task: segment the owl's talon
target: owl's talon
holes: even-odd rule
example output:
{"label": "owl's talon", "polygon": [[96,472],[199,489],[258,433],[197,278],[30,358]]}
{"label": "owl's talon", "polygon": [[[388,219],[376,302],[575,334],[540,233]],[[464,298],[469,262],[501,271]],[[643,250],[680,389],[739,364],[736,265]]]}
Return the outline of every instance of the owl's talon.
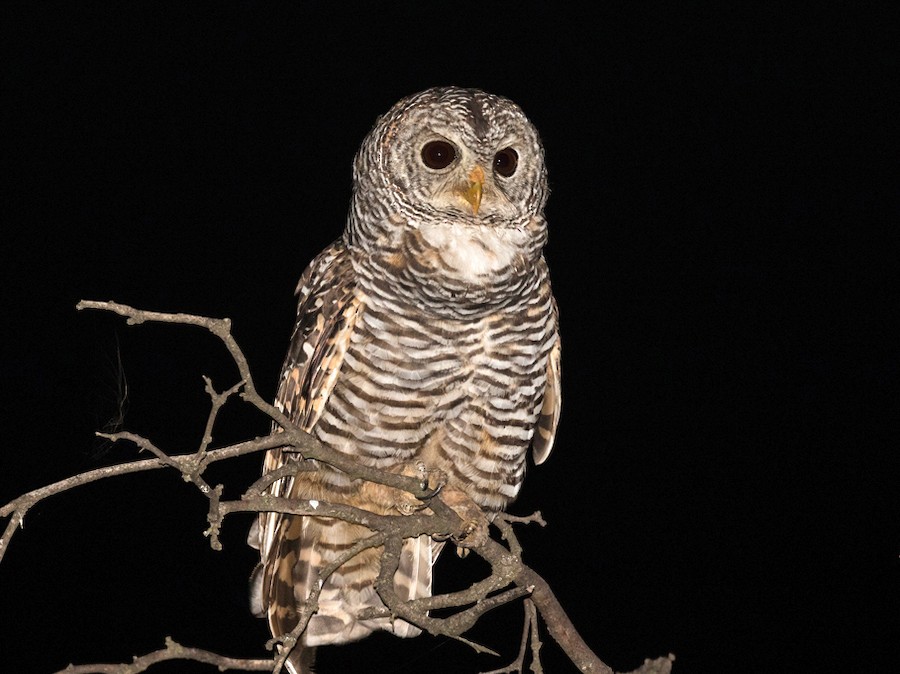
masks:
{"label": "owl's talon", "polygon": [[427,507],[425,504],[417,501],[403,501],[395,504],[395,508],[403,515],[412,515]]}
{"label": "owl's talon", "polygon": [[399,495],[397,501],[393,504],[393,508],[400,512],[400,514],[408,516],[415,514],[428,507],[427,505],[409,493],[404,492]]}
{"label": "owl's talon", "polygon": [[450,487],[445,490],[441,497],[445,504],[454,510],[463,522],[463,526],[449,537],[459,548],[476,548],[484,544],[488,538],[489,520],[481,508],[464,493],[456,489]]}
{"label": "owl's talon", "polygon": [[417,461],[415,465],[415,469],[416,475],[420,481],[423,491],[427,485],[428,481],[428,474],[429,472],[426,465],[423,461]]}
{"label": "owl's talon", "polygon": [[407,464],[397,471],[401,474],[418,480],[418,486],[423,495],[419,498],[408,492],[402,492],[393,506],[397,510],[404,515],[412,515],[428,507],[426,501],[434,497],[443,487],[446,481],[446,474],[439,470],[432,470],[422,461],[417,461],[413,464]]}
{"label": "owl's talon", "polygon": [[444,471],[436,469],[435,470],[429,469],[425,463],[421,461],[417,461],[414,468],[415,476],[419,481],[419,487],[422,494],[422,499],[426,500],[433,498],[442,490],[445,485],[448,477]]}
{"label": "owl's talon", "polygon": [[451,537],[459,549],[476,548],[484,544],[488,538],[488,521],[483,516],[481,521],[467,521],[459,532]]}
{"label": "owl's talon", "polygon": [[435,498],[444,488],[446,486],[447,476],[443,471],[435,470],[436,471],[431,471],[426,482],[422,484],[423,499],[427,500]]}

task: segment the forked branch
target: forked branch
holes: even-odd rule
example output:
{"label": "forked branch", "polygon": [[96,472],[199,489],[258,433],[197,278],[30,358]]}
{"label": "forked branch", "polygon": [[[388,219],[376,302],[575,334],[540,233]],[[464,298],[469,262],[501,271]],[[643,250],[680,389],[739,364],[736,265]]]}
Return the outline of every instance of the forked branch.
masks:
{"label": "forked branch", "polygon": [[[154,458],[89,471],[22,495],[0,508],[0,516],[10,518],[0,541],[0,560],[29,509],[41,500],[79,486],[110,477],[169,467],[178,471],[209,500],[207,534],[214,549],[222,549],[218,536],[226,516],[234,512],[275,512],[338,518],[368,528],[372,533],[322,571],[322,584],[333,571],[367,548],[381,547],[381,570],[376,586],[386,608],[368,611],[364,619],[383,614],[402,618],[430,632],[454,637],[484,652],[494,652],[465,639],[463,635],[488,609],[526,597],[527,618],[519,655],[511,666],[494,672],[523,672],[527,643],[532,643],[532,671],[541,674],[536,614],[543,618],[549,632],[580,671],[613,674],[580,637],[545,580],[521,561],[521,547],[513,532],[512,523],[544,522],[539,513],[524,518],[501,514],[494,522],[506,544],[490,538],[467,547],[490,563],[491,575],[462,591],[403,602],[394,591],[393,578],[398,567],[401,546],[405,539],[426,534],[443,541],[453,537],[463,524],[455,510],[444,500],[445,494],[416,478],[360,465],[313,439],[257,393],[247,360],[231,333],[231,320],[141,310],[114,302],[80,301],[76,308],[110,311],[125,317],[130,325],[153,321],[205,328],[221,340],[238,369],[238,381],[221,393],[204,377],[211,404],[200,446],[186,453],[169,454],[148,439],[131,433],[97,434],[110,440],[128,440]],[[315,470],[306,458],[325,463],[346,473],[350,477],[407,491],[428,507],[408,515],[379,515],[345,505],[274,497],[264,491],[273,481],[299,470]],[[300,611],[300,620],[294,631],[269,642],[269,647],[280,646],[274,660],[232,659],[199,649],[183,647],[167,637],[165,648],[120,665],[70,665],[64,672],[79,674],[90,672],[132,674],[164,660],[185,659],[208,663],[224,669],[281,672],[285,659],[317,609],[318,593],[314,590]],[[297,454],[297,461],[253,483],[239,500],[222,501],[223,485],[212,487],[201,477],[209,464],[240,455],[280,448]],[[210,449],[217,415],[228,399],[237,393],[278,425],[280,432],[222,448]],[[664,674],[671,670],[672,657],[645,662],[635,673]],[[428,614],[437,607],[456,611],[441,619]]]}

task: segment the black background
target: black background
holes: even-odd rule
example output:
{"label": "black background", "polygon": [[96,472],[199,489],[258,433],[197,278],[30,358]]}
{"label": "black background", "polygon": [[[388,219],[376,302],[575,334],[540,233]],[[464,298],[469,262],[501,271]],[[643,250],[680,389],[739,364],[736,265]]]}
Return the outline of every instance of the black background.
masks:
{"label": "black background", "polygon": [[[562,315],[565,403],[556,449],[548,464],[530,472],[515,513],[541,509],[550,527],[523,530],[527,561],[547,578],[591,647],[615,669],[634,669],[644,657],[676,653],[676,672],[859,671],[897,663],[897,333],[888,327],[896,306],[898,183],[886,166],[895,162],[897,54],[882,16],[839,4],[812,11],[612,2],[588,11],[569,3],[446,3],[441,7],[382,1],[343,9],[334,3],[31,4],[3,9],[3,447],[0,451],[0,501],[75,473],[136,457],[131,445],[103,446],[91,434],[116,414],[120,368],[129,385],[125,426],[175,453],[198,444],[208,407],[200,375],[209,374],[221,390],[236,380],[223,347],[198,329],[152,325],[126,327],[122,319],[73,309],[79,298],[112,299],[143,308],[230,317],[261,390],[271,398],[294,316],[293,286],[307,262],[341,232],[349,198],[351,158],[374,119],[404,95],[441,83],[479,87],[517,100],[543,134],[551,179],[549,262]],[[0,671],[51,672],[69,662],[120,662],[162,646],[164,635],[230,655],[263,657],[266,627],[246,610],[246,580],[255,558],[243,542],[249,518],[229,521],[220,554],[204,538],[206,501],[174,473],[157,472],[100,483],[49,499],[30,511],[0,567]],[[516,652],[521,612],[513,608],[490,614],[473,637],[503,652],[502,662],[442,638],[402,641],[386,636],[321,653],[321,672],[471,672],[498,667]],[[265,433],[266,421],[234,402],[224,410],[216,445]],[[233,496],[258,475],[258,457],[210,470]],[[445,559],[444,586],[477,566]],[[548,645],[548,672],[575,671]],[[178,663],[151,671],[214,671]]]}

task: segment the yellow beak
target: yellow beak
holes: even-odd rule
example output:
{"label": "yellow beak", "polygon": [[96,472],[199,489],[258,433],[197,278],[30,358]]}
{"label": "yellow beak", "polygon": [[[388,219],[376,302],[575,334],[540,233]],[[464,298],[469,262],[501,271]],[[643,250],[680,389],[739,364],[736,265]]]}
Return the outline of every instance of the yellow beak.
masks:
{"label": "yellow beak", "polygon": [[472,206],[473,214],[477,215],[479,210],[483,191],[483,185],[485,177],[483,169],[477,164],[468,177],[468,188],[462,191],[462,197]]}

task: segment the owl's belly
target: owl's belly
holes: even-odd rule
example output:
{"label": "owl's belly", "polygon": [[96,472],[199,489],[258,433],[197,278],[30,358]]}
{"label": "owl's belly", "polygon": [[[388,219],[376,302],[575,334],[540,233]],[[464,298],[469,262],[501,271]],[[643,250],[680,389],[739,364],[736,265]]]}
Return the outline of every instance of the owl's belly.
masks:
{"label": "owl's belly", "polygon": [[497,510],[516,497],[524,476],[526,450],[530,445],[546,382],[546,361],[553,337],[520,325],[506,325],[501,316],[492,316],[465,325],[431,324],[422,321],[404,325],[402,319],[368,311],[361,319],[346,354],[339,378],[314,431],[320,440],[371,465],[387,468],[422,459],[429,467],[446,470],[452,483],[482,505]]}

